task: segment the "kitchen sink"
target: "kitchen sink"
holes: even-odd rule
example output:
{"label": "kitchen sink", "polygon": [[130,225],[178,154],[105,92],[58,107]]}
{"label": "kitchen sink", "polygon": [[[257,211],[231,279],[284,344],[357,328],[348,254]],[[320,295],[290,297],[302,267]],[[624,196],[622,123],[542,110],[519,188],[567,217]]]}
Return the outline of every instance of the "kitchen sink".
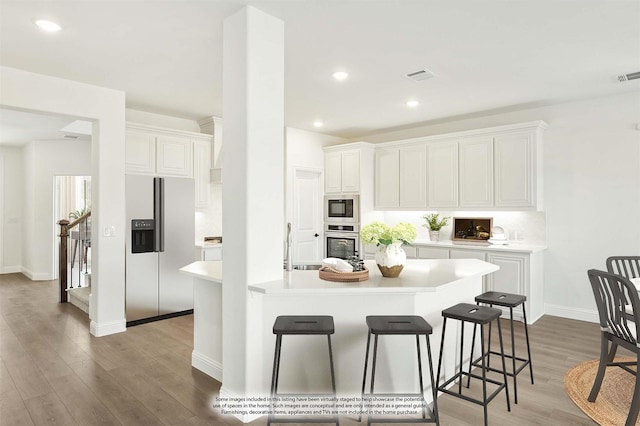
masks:
{"label": "kitchen sink", "polygon": [[294,265],[293,264],[292,269],[297,270],[318,270],[323,266],[320,264],[307,264],[303,265]]}

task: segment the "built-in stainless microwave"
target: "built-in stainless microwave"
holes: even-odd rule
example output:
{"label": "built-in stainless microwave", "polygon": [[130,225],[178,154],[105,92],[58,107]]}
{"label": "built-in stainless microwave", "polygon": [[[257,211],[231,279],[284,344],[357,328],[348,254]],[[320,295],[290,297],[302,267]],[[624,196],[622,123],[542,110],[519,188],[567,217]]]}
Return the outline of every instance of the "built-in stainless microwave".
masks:
{"label": "built-in stainless microwave", "polygon": [[342,195],[332,196],[328,196],[325,196],[324,203],[325,223],[359,223],[359,195]]}

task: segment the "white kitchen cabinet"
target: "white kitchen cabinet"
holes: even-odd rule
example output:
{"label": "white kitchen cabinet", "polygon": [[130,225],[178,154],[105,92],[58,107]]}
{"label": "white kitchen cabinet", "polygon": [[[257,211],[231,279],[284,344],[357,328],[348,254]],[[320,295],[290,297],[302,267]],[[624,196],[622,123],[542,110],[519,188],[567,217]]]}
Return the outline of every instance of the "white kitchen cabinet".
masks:
{"label": "white kitchen cabinet", "polygon": [[207,245],[202,246],[201,251],[201,255],[200,259],[204,261],[219,261],[223,260],[222,245],[209,246]]}
{"label": "white kitchen cabinet", "polygon": [[[500,267],[499,270],[487,276],[487,291],[496,291],[523,295],[527,297],[526,306],[528,323],[533,323],[544,314],[542,266],[543,258],[541,252],[527,253],[502,253],[488,252],[487,261]],[[514,317],[522,319],[522,308],[514,308]],[[509,309],[503,309],[507,315]]]}
{"label": "white kitchen cabinet", "polygon": [[427,208],[427,175],[426,152],[426,144],[399,147],[399,207],[416,208]]}
{"label": "white kitchen cabinet", "polygon": [[211,143],[206,140],[193,140],[193,174],[195,182],[195,207],[198,209],[207,209],[209,202],[209,189],[211,162]]}
{"label": "white kitchen cabinet", "polygon": [[449,259],[449,249],[445,248],[418,246],[417,249],[417,257],[421,259]]}
{"label": "white kitchen cabinet", "polygon": [[441,208],[458,207],[458,141],[456,141],[427,144],[428,207]]}
{"label": "white kitchen cabinet", "polygon": [[358,193],[360,190],[360,150],[350,150],[342,152],[341,170],[342,180],[342,193]]}
{"label": "white kitchen cabinet", "polygon": [[354,149],[325,153],[325,193],[358,193],[360,190],[360,150]]}
{"label": "white kitchen cabinet", "polygon": [[141,174],[165,177],[173,177],[194,178],[195,190],[195,208],[204,209],[208,207],[209,187],[211,163],[212,135],[164,128],[142,124],[128,122],[126,126],[125,155],[125,174]]}
{"label": "white kitchen cabinet", "polygon": [[125,169],[127,173],[144,174],[155,175],[156,153],[156,145],[155,136],[147,132],[143,132],[127,129],[126,133],[125,156]]}
{"label": "white kitchen cabinet", "polygon": [[478,250],[454,249],[450,249],[450,259],[467,259],[471,258],[486,261],[486,255],[487,257],[486,251]]}
{"label": "white kitchen cabinet", "polygon": [[465,138],[459,141],[459,160],[458,165],[459,169],[459,206],[472,208],[493,207],[493,177],[494,173],[493,162],[493,138],[489,136]]}
{"label": "white kitchen cabinet", "polygon": [[[539,174],[538,160],[536,156],[535,131],[509,133],[496,136],[494,141],[495,163],[495,201],[496,207],[514,208],[535,207],[538,201],[537,193],[543,189],[537,185]],[[540,145],[536,149],[541,150]]]}
{"label": "white kitchen cabinet", "polygon": [[375,177],[374,186],[374,204],[375,208],[395,208],[399,207],[399,148],[386,148],[375,151],[374,162]]}
{"label": "white kitchen cabinet", "polygon": [[192,142],[190,136],[176,136],[158,135],[156,138],[156,173],[162,176],[185,177],[192,177]]}
{"label": "white kitchen cabinet", "polygon": [[342,192],[342,156],[340,152],[333,152],[331,153],[326,153],[324,165],[325,171],[325,193],[338,193]]}

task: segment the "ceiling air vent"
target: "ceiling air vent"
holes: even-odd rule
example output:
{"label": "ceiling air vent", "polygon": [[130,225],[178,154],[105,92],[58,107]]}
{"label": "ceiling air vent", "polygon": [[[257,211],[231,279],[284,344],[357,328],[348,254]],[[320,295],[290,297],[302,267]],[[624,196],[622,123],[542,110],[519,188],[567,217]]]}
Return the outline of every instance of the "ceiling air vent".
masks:
{"label": "ceiling air vent", "polygon": [[639,79],[640,79],[640,72],[636,72],[632,73],[620,75],[618,77],[619,82],[622,82],[630,80]]}
{"label": "ceiling air vent", "polygon": [[436,76],[436,74],[431,71],[427,69],[421,69],[416,71],[406,74],[406,77],[414,81],[421,81],[426,80],[432,78]]}

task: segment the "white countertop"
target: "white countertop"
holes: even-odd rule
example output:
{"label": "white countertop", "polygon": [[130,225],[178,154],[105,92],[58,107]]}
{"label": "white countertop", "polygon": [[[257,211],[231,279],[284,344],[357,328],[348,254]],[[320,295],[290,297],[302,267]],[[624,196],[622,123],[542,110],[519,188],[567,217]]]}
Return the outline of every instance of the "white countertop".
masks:
{"label": "white countertop", "polygon": [[[303,270],[283,271],[283,278],[279,280],[249,285],[248,290],[266,294],[289,294],[298,293],[317,294],[382,293],[386,292],[399,293],[429,292],[436,291],[440,287],[468,277],[487,275],[499,269],[496,265],[476,259],[408,259],[403,270],[398,278],[387,278],[382,276],[373,260],[366,260],[365,264],[369,271],[369,279],[365,281],[348,283],[336,282],[320,279],[317,270]],[[181,272],[206,280],[222,284],[222,261],[197,261],[180,269]]]}
{"label": "white countertop", "polygon": [[500,245],[485,243],[471,242],[467,243],[463,242],[455,242],[451,240],[434,241],[428,240],[416,240],[410,245],[415,246],[424,246],[461,249],[466,250],[500,251],[511,252],[532,253],[545,250],[547,246],[541,245],[525,244],[517,242],[509,242],[505,245]]}
{"label": "white countertop", "polygon": [[222,283],[222,261],[196,261],[179,269],[179,271],[198,278],[218,283]]}

